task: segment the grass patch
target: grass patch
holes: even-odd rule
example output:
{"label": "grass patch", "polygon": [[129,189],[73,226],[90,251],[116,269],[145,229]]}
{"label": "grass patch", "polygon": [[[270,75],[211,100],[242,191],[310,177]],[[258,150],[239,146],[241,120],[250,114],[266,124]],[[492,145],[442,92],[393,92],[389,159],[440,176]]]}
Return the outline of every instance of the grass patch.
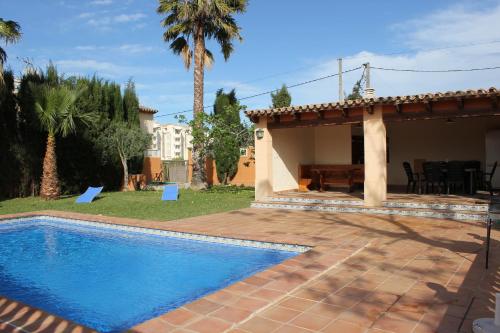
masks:
{"label": "grass patch", "polygon": [[0,214],[6,214],[45,210],[55,210],[123,217],[164,221],[222,212],[249,207],[250,203],[253,199],[255,193],[250,189],[240,189],[236,191],[196,191],[188,190],[180,190],[180,197],[178,201],[161,201],[161,191],[115,192],[104,192],[92,204],[75,204],[76,195],[53,201],[46,201],[37,197],[19,198],[0,201]]}

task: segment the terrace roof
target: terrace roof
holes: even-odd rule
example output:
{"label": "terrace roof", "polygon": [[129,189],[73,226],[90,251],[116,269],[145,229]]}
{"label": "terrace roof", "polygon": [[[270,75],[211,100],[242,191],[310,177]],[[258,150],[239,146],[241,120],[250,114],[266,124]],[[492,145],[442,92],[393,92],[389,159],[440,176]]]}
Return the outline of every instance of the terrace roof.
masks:
{"label": "terrace roof", "polygon": [[323,123],[345,123],[362,120],[362,111],[367,110],[370,114],[375,106],[384,106],[384,114],[395,119],[403,116],[407,118],[418,117],[433,118],[450,116],[454,113],[464,116],[484,115],[500,112],[498,108],[498,100],[500,96],[500,89],[493,87],[487,89],[465,90],[408,95],[379,97],[323,103],[275,108],[249,110],[244,113],[254,122],[258,122],[259,117],[269,117],[273,123],[272,127],[283,127],[284,123],[288,125],[307,122],[316,124]]}
{"label": "terrace roof", "polygon": [[428,101],[440,101],[461,98],[500,97],[500,89],[492,87],[487,89],[480,89],[474,90],[439,92],[414,95],[389,96],[385,97],[365,98],[353,100],[347,100],[343,102],[334,102],[315,104],[311,104],[278,108],[273,108],[249,110],[244,113],[248,116],[274,115],[281,114],[290,114],[304,112],[315,112],[331,110],[342,110],[346,108],[359,107],[366,107],[376,105],[392,105],[401,104],[420,103]]}

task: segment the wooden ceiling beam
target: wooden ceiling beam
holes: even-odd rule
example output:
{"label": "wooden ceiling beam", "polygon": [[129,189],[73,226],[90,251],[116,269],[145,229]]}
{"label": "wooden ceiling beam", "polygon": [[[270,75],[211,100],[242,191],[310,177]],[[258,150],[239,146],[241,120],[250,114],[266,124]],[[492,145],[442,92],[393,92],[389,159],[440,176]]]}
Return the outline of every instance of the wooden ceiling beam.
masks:
{"label": "wooden ceiling beam", "polygon": [[458,97],[457,100],[457,106],[459,111],[462,112],[464,109],[464,103],[465,105],[464,98],[462,97]]}
{"label": "wooden ceiling beam", "polygon": [[498,97],[496,96],[492,96],[491,99],[491,104],[492,108],[494,111],[498,110]]}
{"label": "wooden ceiling beam", "polygon": [[402,114],[403,108],[403,107],[402,103],[396,103],[395,105],[396,113],[398,114]]}
{"label": "wooden ceiling beam", "polygon": [[431,101],[424,101],[424,106],[427,113],[432,113],[433,111],[433,106]]}

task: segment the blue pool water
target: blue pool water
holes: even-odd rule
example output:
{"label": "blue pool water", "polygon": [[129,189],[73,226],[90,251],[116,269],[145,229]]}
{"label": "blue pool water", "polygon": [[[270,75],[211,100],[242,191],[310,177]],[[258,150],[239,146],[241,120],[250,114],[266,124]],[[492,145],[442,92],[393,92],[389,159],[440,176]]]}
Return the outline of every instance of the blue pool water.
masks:
{"label": "blue pool water", "polygon": [[119,332],[244,278],[293,256],[298,253],[190,240],[85,226],[70,223],[38,220],[0,224],[0,294],[103,332]]}

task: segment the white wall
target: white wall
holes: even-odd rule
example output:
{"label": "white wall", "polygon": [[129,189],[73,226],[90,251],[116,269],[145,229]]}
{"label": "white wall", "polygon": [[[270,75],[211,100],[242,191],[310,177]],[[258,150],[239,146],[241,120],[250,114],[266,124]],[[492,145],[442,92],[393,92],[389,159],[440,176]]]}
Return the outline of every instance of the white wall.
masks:
{"label": "white wall", "polygon": [[457,119],[453,123],[447,124],[445,120],[424,120],[386,123],[389,144],[388,183],[392,185],[406,185],[407,179],[402,166],[403,161],[408,161],[413,166],[414,159],[437,160],[481,160],[483,170],[486,162],[485,133],[490,130],[500,129],[500,117],[477,117]]}
{"label": "white wall", "polygon": [[314,128],[315,145],[314,148],[315,149],[314,158],[315,164],[351,164],[352,160],[351,129],[351,125],[340,125],[336,126],[323,126]]}
{"label": "white wall", "polygon": [[300,164],[351,164],[351,125],[344,125],[342,126],[328,126],[313,128],[296,128],[272,130],[273,144],[273,157],[272,161],[273,175],[273,191],[280,191],[294,189],[298,189],[298,169]]}
{"label": "white wall", "polygon": [[292,128],[290,129],[278,129],[272,130],[272,145],[273,149],[272,153],[273,187],[273,191],[278,191],[289,190],[298,188],[298,168],[300,164],[307,164],[314,163],[314,130],[311,128]]}

